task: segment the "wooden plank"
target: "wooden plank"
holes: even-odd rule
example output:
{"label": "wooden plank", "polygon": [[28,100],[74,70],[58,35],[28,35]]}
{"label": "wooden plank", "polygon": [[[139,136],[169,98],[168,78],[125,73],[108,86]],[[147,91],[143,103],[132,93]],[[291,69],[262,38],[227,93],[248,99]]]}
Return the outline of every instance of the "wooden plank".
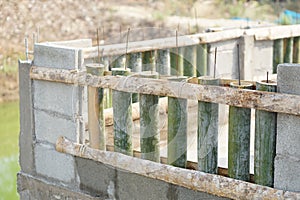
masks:
{"label": "wooden plank", "polygon": [[238,89],[218,86],[202,85],[180,82],[174,82],[158,79],[141,79],[134,76],[127,77],[113,76],[108,76],[100,77],[88,75],[84,72],[79,72],[68,70],[39,67],[32,67],[31,70],[30,77],[34,79],[65,83],[83,85],[87,85],[96,87],[109,88],[121,91],[136,93],[149,94],[174,97],[216,103],[224,104],[239,107],[252,108],[271,112],[288,113],[286,114],[300,115],[300,96],[296,95],[266,92],[262,91],[255,91]]}
{"label": "wooden plank", "polygon": [[209,174],[193,170],[179,168],[133,157],[114,152],[96,150],[84,145],[74,143],[61,136],[56,143],[56,150],[59,152],[66,153],[75,156],[93,160],[116,168],[147,177],[160,180],[194,190],[207,193],[218,196],[234,199],[282,199],[286,198],[295,199],[300,198],[300,194],[298,193],[283,191],[238,180],[216,175]]}

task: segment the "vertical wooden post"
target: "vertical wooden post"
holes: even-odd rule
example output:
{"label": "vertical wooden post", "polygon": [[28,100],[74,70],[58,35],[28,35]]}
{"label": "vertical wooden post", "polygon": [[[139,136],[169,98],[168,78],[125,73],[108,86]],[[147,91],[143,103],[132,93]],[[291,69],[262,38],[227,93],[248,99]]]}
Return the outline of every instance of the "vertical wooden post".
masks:
{"label": "vertical wooden post", "polygon": [[201,45],[197,45],[197,61],[196,76],[198,77],[202,76],[206,76],[207,74],[207,53],[208,49],[207,48],[207,44],[199,44]]}
{"label": "vertical wooden post", "polygon": [[[141,158],[149,160],[156,162],[160,162],[160,148],[159,144],[160,140],[159,123],[159,106],[158,104],[159,100],[159,96],[146,94],[140,94],[139,99],[140,97],[140,140],[141,154]],[[140,77],[145,78],[153,78],[157,79],[159,75],[157,72],[145,71],[140,74]]]}
{"label": "vertical wooden post", "polygon": [[[274,160],[276,152],[275,147],[276,149],[276,143],[277,121],[277,113],[274,113],[261,110],[256,110],[255,115],[255,149],[254,172],[254,177],[255,183],[266,186],[273,187],[274,181]],[[266,83],[266,81],[256,82],[256,90],[272,92],[276,92],[277,86],[275,82],[270,82]]]}
{"label": "vertical wooden post", "polygon": [[[113,90],[112,92],[113,102],[113,107],[114,129],[114,147],[116,152],[119,152],[128,155],[133,155],[132,142],[132,128],[133,124],[132,119],[132,98],[131,93]],[[129,71],[129,69],[125,70],[126,69],[116,68],[112,69],[112,74],[115,75],[127,76]]]}
{"label": "vertical wooden post", "polygon": [[[140,52],[136,53],[132,53],[127,55],[127,59],[126,59],[127,61],[126,66],[131,69],[132,72],[141,72],[142,70],[142,53]],[[138,102],[138,94],[134,93],[132,95],[132,101],[133,103]]]}
{"label": "vertical wooden post", "polygon": [[180,76],[184,75],[183,74],[183,56],[184,49],[183,47],[179,47],[178,50],[175,48],[171,49],[170,55],[171,71],[171,75]]}
{"label": "vertical wooden post", "polygon": [[[229,130],[228,153],[228,173],[229,177],[234,178],[240,180],[248,181],[250,177],[249,167],[250,165],[250,129],[251,113],[251,109],[246,108],[242,108],[231,106],[229,108]],[[231,83],[230,86],[234,88],[243,89],[252,89],[252,84],[243,84],[243,81],[240,86],[238,83]]]}
{"label": "vertical wooden post", "polygon": [[161,75],[170,75],[170,70],[171,72],[170,65],[170,52],[167,48],[166,50],[157,50],[157,53],[156,58],[157,56],[156,63],[156,71]]}
{"label": "vertical wooden post", "polygon": [[[90,146],[93,148],[102,150],[106,150],[106,139],[105,130],[104,109],[104,95],[103,91],[105,91],[101,88],[97,88],[89,86],[88,89],[88,126],[89,134]],[[87,64],[86,69],[87,73],[90,74],[98,76],[103,76],[105,67],[101,64]]]}
{"label": "vertical wooden post", "polygon": [[285,51],[284,58],[284,63],[292,63],[293,61],[293,38],[287,38],[286,41]]}
{"label": "vertical wooden post", "polygon": [[277,65],[281,63],[283,63],[284,58],[283,49],[283,39],[276,39],[278,40],[274,40],[273,51],[273,73],[277,74]]}
{"label": "vertical wooden post", "polygon": [[[187,100],[185,99],[170,97],[168,97],[168,151],[167,155],[168,164],[179,167],[185,168],[187,160]],[[186,77],[177,77],[175,78],[170,78],[169,81],[185,81]]]}
{"label": "vertical wooden post", "polygon": [[153,50],[149,51],[147,51],[142,53],[142,71],[155,71],[155,51]]}
{"label": "vertical wooden post", "polygon": [[188,76],[193,77],[191,76],[196,76],[196,74],[197,50],[196,46],[186,46],[188,47],[184,47],[183,64],[183,74],[184,76]]}
{"label": "vertical wooden post", "polygon": [[[198,104],[198,162],[198,170],[208,173],[217,174],[218,164],[218,104],[214,103],[204,102],[199,101]],[[219,85],[219,79],[208,77],[201,77],[198,79],[198,83],[204,85]]]}
{"label": "vertical wooden post", "polygon": [[300,63],[300,49],[299,51],[300,45],[300,37],[295,37],[294,40],[293,55],[293,63]]}

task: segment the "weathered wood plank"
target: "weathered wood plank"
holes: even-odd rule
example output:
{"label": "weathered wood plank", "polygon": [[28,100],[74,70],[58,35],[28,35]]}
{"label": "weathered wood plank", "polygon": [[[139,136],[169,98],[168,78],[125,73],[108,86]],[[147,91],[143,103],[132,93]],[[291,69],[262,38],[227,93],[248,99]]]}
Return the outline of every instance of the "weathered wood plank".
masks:
{"label": "weathered wood plank", "polygon": [[271,112],[288,113],[286,114],[300,115],[300,96],[297,95],[274,93],[259,91],[244,90],[232,88],[206,85],[199,85],[190,83],[174,82],[158,79],[141,79],[134,76],[127,77],[113,76],[108,76],[100,77],[88,75],[84,72],[78,72],[70,70],[54,69],[39,67],[32,67],[30,77],[34,79],[82,85],[87,85],[97,87],[109,88],[121,91],[136,93],[149,94],[174,97],[216,103],[224,104],[239,107],[252,108]]}
{"label": "weathered wood plank", "polygon": [[59,152],[65,153],[80,157],[89,159],[124,170],[147,177],[160,180],[198,191],[204,192],[215,195],[235,199],[286,199],[284,198],[296,199],[300,199],[300,193],[288,192],[254,184],[221,176],[209,174],[193,170],[184,169],[137,158],[114,152],[96,150],[84,145],[74,143],[61,136],[56,143],[56,150]]}

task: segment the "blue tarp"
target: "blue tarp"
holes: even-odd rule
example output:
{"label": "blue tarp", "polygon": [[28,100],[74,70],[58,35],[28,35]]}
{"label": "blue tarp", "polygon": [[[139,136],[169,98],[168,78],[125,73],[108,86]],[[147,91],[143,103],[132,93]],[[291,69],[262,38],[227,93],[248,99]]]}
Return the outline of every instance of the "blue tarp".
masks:
{"label": "blue tarp", "polygon": [[300,13],[298,13],[294,11],[289,10],[285,10],[280,16],[279,21],[280,24],[299,24],[300,22]]}

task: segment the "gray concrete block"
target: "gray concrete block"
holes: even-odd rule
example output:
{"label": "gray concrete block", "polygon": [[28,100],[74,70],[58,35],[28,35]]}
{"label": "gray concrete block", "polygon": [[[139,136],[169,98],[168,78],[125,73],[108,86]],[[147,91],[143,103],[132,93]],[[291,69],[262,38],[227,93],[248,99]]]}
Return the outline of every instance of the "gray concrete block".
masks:
{"label": "gray concrete block", "polygon": [[75,181],[75,162],[73,157],[69,155],[57,152],[54,147],[55,146],[38,143],[35,146],[35,165],[37,174],[51,178],[67,183],[71,183]]}
{"label": "gray concrete block", "polygon": [[[71,48],[85,48],[92,47],[92,40],[90,39],[79,39],[77,40],[60,41],[54,42],[45,43],[50,45],[53,46],[69,47]],[[44,42],[43,44],[45,44]]]}
{"label": "gray concrete block", "polygon": [[201,192],[196,191],[188,189],[183,187],[178,187],[177,185],[177,199],[180,200],[225,200],[229,198],[224,198],[211,195],[207,193]]}
{"label": "gray concrete block", "polygon": [[280,64],[279,66],[278,64],[277,71],[278,74],[277,79],[278,84],[277,91],[281,93],[296,94],[300,95],[300,64]]}
{"label": "gray concrete block", "polygon": [[277,141],[276,148],[276,153],[281,155],[285,155],[289,156],[290,155],[294,157],[297,157],[300,161],[300,136],[299,132],[300,128],[300,118],[299,116],[284,114],[278,114],[277,117],[277,122],[278,120],[277,127],[277,136],[276,143]]}
{"label": "gray concrete block", "polygon": [[43,111],[37,110],[34,111],[35,123],[35,133],[37,141],[44,141],[55,144],[58,137],[60,136],[64,136],[68,138],[73,141],[77,141],[77,125],[76,121],[67,119],[61,118],[54,113],[48,113]]}
{"label": "gray concrete block", "polygon": [[79,50],[78,48],[64,47],[49,44],[45,43],[39,43],[34,45],[34,66],[47,67],[65,69],[77,69],[79,60],[78,54]]}
{"label": "gray concrete block", "polygon": [[277,155],[275,159],[275,163],[274,165],[275,169],[274,174],[274,188],[279,189],[297,192],[300,192],[300,187],[299,189],[300,183],[300,175],[299,177],[300,171],[300,158],[296,159],[292,157]]}
{"label": "gray concrete block", "polygon": [[77,157],[75,158],[77,171],[80,179],[80,189],[88,192],[93,194],[97,196],[104,196],[107,198],[110,196],[115,196],[115,192],[113,188],[115,187],[115,182],[116,172],[114,168],[92,160]]}
{"label": "gray concrete block", "polygon": [[79,111],[78,105],[79,101],[78,94],[78,86],[69,85],[67,84],[50,82],[42,81],[35,80],[33,83],[34,89],[34,98],[33,96],[34,103],[34,107],[38,109],[51,111],[59,113],[73,118],[74,114],[77,114]]}
{"label": "gray concrete block", "polygon": [[48,199],[55,200],[63,199],[74,200],[102,200],[106,198],[102,197],[95,197],[91,195],[86,194],[76,188],[72,187],[72,188],[58,184],[58,183],[51,182],[48,180],[40,179],[36,177],[33,177],[23,173],[19,173],[17,177],[18,192],[21,200],[50,200]]}
{"label": "gray concrete block", "polygon": [[160,200],[169,199],[168,194],[170,196],[169,192],[173,192],[169,190],[169,184],[161,181],[149,178],[144,177],[140,175],[130,173],[121,171],[118,171],[117,178],[118,195],[118,199],[123,200],[133,199],[140,200],[138,199],[151,200]]}
{"label": "gray concrete block", "polygon": [[21,171],[25,172],[29,174],[34,174],[35,170],[34,165],[34,153],[33,148],[34,128],[33,110],[32,93],[32,82],[29,76],[31,65],[31,61],[19,61],[19,84],[20,90],[19,88],[20,100],[20,126],[19,145],[20,151],[19,160]]}

